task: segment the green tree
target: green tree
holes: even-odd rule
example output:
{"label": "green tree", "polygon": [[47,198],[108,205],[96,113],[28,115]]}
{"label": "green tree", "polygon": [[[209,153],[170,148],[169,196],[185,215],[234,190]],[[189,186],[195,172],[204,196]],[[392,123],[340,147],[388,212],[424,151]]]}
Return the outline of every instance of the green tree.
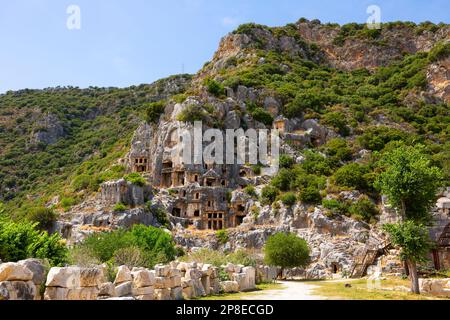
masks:
{"label": "green tree", "polygon": [[428,234],[424,226],[431,221],[430,210],[436,199],[436,195],[442,178],[441,169],[432,166],[431,162],[425,154],[423,146],[410,147],[403,145],[385,154],[381,162],[385,169],[379,176],[376,182],[377,187],[387,196],[391,205],[399,210],[402,222],[392,225],[387,225],[385,229],[394,244],[401,248],[402,256],[408,267],[412,286],[412,292],[419,294],[420,292],[417,270],[417,262],[423,260],[429,249],[426,243],[429,242]]}
{"label": "green tree", "polygon": [[306,241],[298,237],[292,233],[287,234],[283,233],[277,233],[277,234],[270,236],[267,241],[264,250],[265,257],[264,259],[266,264],[273,266],[277,266],[282,268],[282,272],[286,268],[304,267],[310,262],[310,250]]}

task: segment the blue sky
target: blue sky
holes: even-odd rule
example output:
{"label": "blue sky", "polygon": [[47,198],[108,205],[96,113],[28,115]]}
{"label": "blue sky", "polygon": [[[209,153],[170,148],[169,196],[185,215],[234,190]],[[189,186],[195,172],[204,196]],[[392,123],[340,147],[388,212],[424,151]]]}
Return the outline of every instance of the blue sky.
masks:
{"label": "blue sky", "polygon": [[[427,20],[450,23],[450,0],[398,0],[394,1],[380,0],[343,0],[339,1],[299,0],[166,0],[162,1],[146,0],[0,0],[0,38],[2,43],[0,53],[0,92],[25,88],[42,88],[59,85],[88,86],[126,86],[152,82],[160,78],[183,72],[195,73],[206,61],[210,60],[221,38],[241,23],[252,22],[275,26],[297,21],[300,17],[317,18],[324,22],[365,22],[368,17],[366,10],[369,5],[378,5],[382,11],[382,21],[405,20],[419,22]],[[81,30],[70,30],[65,26],[69,16],[66,11],[69,5],[78,5],[81,10]]]}

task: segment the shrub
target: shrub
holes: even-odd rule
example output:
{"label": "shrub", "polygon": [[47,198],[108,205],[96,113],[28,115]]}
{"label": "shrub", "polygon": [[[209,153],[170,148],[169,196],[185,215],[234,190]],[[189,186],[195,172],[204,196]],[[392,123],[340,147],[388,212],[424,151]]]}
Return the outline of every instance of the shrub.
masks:
{"label": "shrub", "polygon": [[205,110],[202,108],[198,106],[193,105],[189,105],[180,112],[177,117],[177,120],[183,122],[188,122],[192,123],[198,121],[203,121],[207,118],[207,114]]}
{"label": "shrub", "polygon": [[309,204],[318,204],[322,201],[322,197],[321,196],[320,191],[317,187],[311,186],[305,188],[300,191],[299,199],[304,203]]}
{"label": "shrub", "polygon": [[237,250],[236,252],[230,253],[226,255],[216,250],[206,249],[202,249],[192,252],[188,255],[180,258],[180,261],[190,262],[194,262],[207,264],[211,264],[219,268],[224,265],[230,263],[247,266],[256,266],[257,262],[256,258],[250,253],[244,250]]}
{"label": "shrub", "polygon": [[162,208],[158,207],[152,207],[151,202],[148,202],[146,205],[147,210],[157,219],[158,223],[162,226],[167,228],[168,227],[170,222],[168,217],[168,213]]}
{"label": "shrub", "polygon": [[0,221],[0,259],[4,262],[15,262],[29,258],[47,259],[52,266],[61,266],[68,260],[68,251],[59,234],[50,235],[46,232],[36,230],[36,225],[29,222],[16,223],[8,221]]}
{"label": "shrub", "polygon": [[263,203],[267,204],[271,204],[275,201],[278,196],[280,192],[279,189],[273,186],[267,186],[262,189],[261,197]]}
{"label": "shrub", "polygon": [[294,159],[291,156],[285,155],[284,154],[280,156],[279,162],[280,168],[289,169],[291,169],[295,163]]}
{"label": "shrub", "polygon": [[347,123],[347,119],[346,115],[340,112],[331,112],[326,114],[323,118],[323,122],[327,125],[332,127],[336,129],[338,133],[342,135],[343,136],[347,136],[350,134],[350,130]]}
{"label": "shrub", "polygon": [[[176,255],[176,248],[171,236],[161,229],[139,225],[135,225],[130,231],[121,230],[105,233],[95,234],[87,238],[79,247],[83,248],[92,254],[92,257],[104,263],[113,261],[122,262],[128,259],[129,263],[133,262],[143,264],[141,267],[151,268],[158,263],[166,263],[175,259]],[[138,249],[140,253],[136,253]]]}
{"label": "shrub", "polygon": [[356,163],[352,163],[342,167],[335,173],[334,178],[335,182],[338,186],[357,189],[360,190],[365,190],[368,188],[368,184],[365,179],[365,175],[369,172],[368,171],[367,167],[361,165]]}
{"label": "shrub", "polygon": [[294,177],[291,171],[287,169],[281,169],[276,176],[272,179],[271,184],[278,189],[284,191],[289,191],[291,187],[292,180]]}
{"label": "shrub", "polygon": [[135,246],[132,246],[124,248],[119,249],[114,253],[113,260],[114,264],[118,266],[122,266],[124,265],[131,269],[137,267],[141,267],[146,265],[146,261],[144,257],[140,248]]}
{"label": "shrub", "polygon": [[147,181],[138,173],[132,173],[124,177],[125,180],[135,185],[142,187],[146,185],[147,183]]}
{"label": "shrub", "polygon": [[128,209],[126,205],[122,203],[119,203],[114,206],[113,211],[117,213],[118,212],[123,212],[127,210]]}
{"label": "shrub", "polygon": [[297,198],[295,194],[291,192],[289,192],[281,196],[281,198],[280,198],[282,202],[285,206],[290,207],[296,204]]}
{"label": "shrub", "polygon": [[225,89],[223,85],[216,81],[212,79],[208,79],[205,81],[205,85],[207,88],[208,92],[212,94],[217,97],[223,96],[225,93]]}
{"label": "shrub", "polygon": [[165,101],[157,101],[159,102],[150,103],[144,106],[145,109],[146,107],[146,121],[149,123],[157,123],[164,112],[165,110]]}
{"label": "shrub", "polygon": [[349,210],[349,208],[347,204],[339,201],[335,199],[324,199],[322,202],[323,207],[329,210],[332,214],[347,215]]}
{"label": "shrub", "polygon": [[256,175],[261,175],[262,171],[262,165],[260,164],[255,164],[257,165],[252,165],[251,170],[252,168],[252,172]]}
{"label": "shrub", "polygon": [[272,266],[277,266],[283,268],[305,267],[310,262],[310,251],[307,242],[292,233],[286,234],[282,233],[278,233],[269,237],[264,248],[265,258],[265,263]]}
{"label": "shrub", "polygon": [[216,233],[216,237],[218,240],[220,244],[226,244],[229,240],[228,232],[225,230],[218,230]]}
{"label": "shrub", "polygon": [[265,110],[261,108],[257,108],[251,112],[251,117],[252,115],[253,119],[264,124],[264,125],[269,126],[273,124],[274,119],[272,115],[268,112]]}
{"label": "shrub", "polygon": [[431,62],[435,62],[442,59],[447,57],[450,56],[450,43],[445,43],[447,44],[441,43],[439,43],[430,51],[429,56],[429,61]]}
{"label": "shrub", "polygon": [[324,150],[327,155],[333,157],[337,158],[340,161],[348,161],[352,159],[352,150],[349,148],[347,143],[345,139],[338,138],[330,140],[324,147]]}
{"label": "shrub", "polygon": [[379,212],[375,204],[366,197],[363,197],[356,202],[350,206],[349,211],[354,217],[358,217],[367,222],[372,222],[375,218],[375,217],[379,215]]}
{"label": "shrub", "polygon": [[76,192],[88,189],[94,189],[95,183],[95,182],[92,176],[86,174],[82,174],[82,175],[77,176],[73,179],[72,183],[72,187],[75,192]]}
{"label": "shrub", "polygon": [[252,197],[257,197],[257,193],[255,187],[253,185],[249,185],[245,187],[244,192],[248,195]]}
{"label": "shrub", "polygon": [[63,197],[60,202],[60,206],[63,208],[65,212],[69,211],[71,208],[72,207],[77,204],[77,200],[75,198],[69,197]]}
{"label": "shrub", "polygon": [[57,219],[57,215],[53,209],[42,207],[38,207],[40,208],[35,208],[31,210],[27,216],[28,220],[32,222],[38,223],[38,227],[43,230],[49,230]]}

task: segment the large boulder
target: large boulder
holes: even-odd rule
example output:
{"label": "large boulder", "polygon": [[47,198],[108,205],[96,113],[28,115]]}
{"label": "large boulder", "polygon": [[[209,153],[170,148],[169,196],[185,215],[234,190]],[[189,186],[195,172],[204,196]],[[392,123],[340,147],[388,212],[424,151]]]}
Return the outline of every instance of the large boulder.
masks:
{"label": "large boulder", "polygon": [[38,290],[35,284],[31,281],[5,281],[0,283],[0,301],[3,300],[38,300]]}
{"label": "large boulder", "polygon": [[46,287],[53,287],[73,289],[80,289],[80,279],[81,269],[78,267],[67,267],[63,268],[59,267],[53,267],[50,271],[47,277]]}
{"label": "large boulder", "polygon": [[43,262],[42,260],[36,259],[29,259],[25,260],[17,262],[28,269],[32,272],[33,276],[32,280],[36,286],[39,286],[46,281],[46,267]]}
{"label": "large boulder", "polygon": [[133,271],[132,274],[133,282],[133,286],[136,288],[141,288],[154,286],[155,282],[155,271],[151,271],[147,270],[143,269],[145,270]]}
{"label": "large boulder", "polygon": [[239,292],[239,283],[236,281],[222,281],[224,282],[220,282],[221,290],[225,293],[232,293]]}
{"label": "large boulder", "polygon": [[0,282],[5,281],[29,281],[33,279],[33,273],[26,267],[20,264],[16,263],[6,263],[0,265]]}
{"label": "large boulder", "polygon": [[118,269],[114,284],[117,285],[127,282],[131,282],[133,280],[131,272],[127,266],[119,266]]}

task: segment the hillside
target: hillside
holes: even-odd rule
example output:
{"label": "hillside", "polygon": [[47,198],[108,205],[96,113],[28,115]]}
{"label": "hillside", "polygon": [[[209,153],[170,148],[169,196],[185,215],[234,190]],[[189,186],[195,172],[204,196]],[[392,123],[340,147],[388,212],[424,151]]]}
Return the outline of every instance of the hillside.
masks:
{"label": "hillside", "polygon": [[[33,209],[46,207],[59,214],[51,229],[58,231],[73,244],[80,243],[95,232],[144,224],[170,228],[177,244],[188,250],[201,247],[227,252],[239,249],[261,250],[270,235],[280,231],[294,231],[308,241],[312,249],[312,264],[306,272],[310,278],[321,278],[338,269],[348,273],[359,256],[368,250],[386,250],[378,225],[392,218],[392,213],[374,182],[383,169],[379,162],[382,155],[402,144],[419,147],[444,174],[443,186],[450,186],[450,25],[395,23],[383,24],[382,30],[369,30],[365,25],[351,24],[342,26],[301,19],[295,24],[274,28],[253,24],[243,25],[223,38],[213,58],[195,76],[176,76],[152,84],[123,89],[109,88],[61,88],[12,92],[0,96],[0,179],[0,194],[6,213],[18,220],[26,218]],[[193,129],[192,122],[202,120],[205,129],[261,129],[282,128],[282,146],[281,169],[274,178],[263,174],[263,165],[176,165],[171,156],[179,137],[175,135],[178,128]],[[221,237],[215,231],[229,228]]]}
{"label": "hillside", "polygon": [[[118,159],[126,154],[132,134],[144,117],[146,105],[153,102],[162,101],[174,95],[184,93],[190,82],[190,75],[170,77],[150,85],[141,85],[123,89],[115,88],[51,88],[43,90],[25,90],[7,93],[0,96],[0,200],[5,202],[9,213],[19,217],[24,215],[31,206],[45,205],[50,196],[72,194],[77,187],[71,188],[76,177],[85,174],[89,175],[89,181],[79,182],[89,185],[89,191],[97,191],[99,184],[112,176],[100,175]],[[69,197],[68,202],[77,202],[77,198]],[[115,168],[120,172],[122,168]]]}

